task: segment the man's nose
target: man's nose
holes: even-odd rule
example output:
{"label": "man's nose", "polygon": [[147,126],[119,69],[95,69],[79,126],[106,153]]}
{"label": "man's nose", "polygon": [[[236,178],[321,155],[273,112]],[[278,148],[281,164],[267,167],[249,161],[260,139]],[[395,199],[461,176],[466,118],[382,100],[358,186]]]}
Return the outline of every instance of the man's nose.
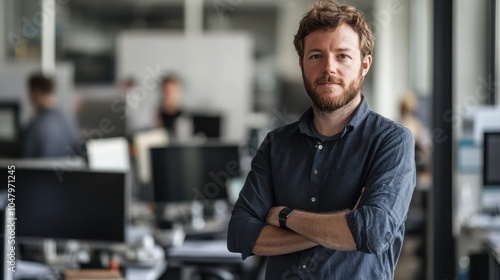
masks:
{"label": "man's nose", "polygon": [[335,60],[333,56],[329,56],[326,60],[325,58],[324,73],[331,74],[337,74],[337,66],[338,66],[336,61]]}

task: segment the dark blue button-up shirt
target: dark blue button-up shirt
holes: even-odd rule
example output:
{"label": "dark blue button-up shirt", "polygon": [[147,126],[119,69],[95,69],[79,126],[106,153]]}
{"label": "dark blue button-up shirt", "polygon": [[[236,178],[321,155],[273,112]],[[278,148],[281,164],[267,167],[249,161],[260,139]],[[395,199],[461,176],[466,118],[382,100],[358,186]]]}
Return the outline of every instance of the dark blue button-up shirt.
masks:
{"label": "dark blue button-up shirt", "polygon": [[228,247],[230,251],[241,253],[243,258],[251,255],[255,242],[264,226],[267,213],[272,206],[284,206],[319,213],[332,212],[354,208],[363,187],[366,187],[359,207],[346,213],[347,222],[357,246],[357,251],[338,251],[318,246],[298,252],[268,258],[266,279],[392,279],[403,241],[404,223],[415,184],[414,140],[410,131],[402,126],[371,111],[364,97],[350,121],[340,133],[332,137],[322,137],[315,129],[313,123],[313,110],[309,109],[297,122],[279,128],[269,133],[252,162],[252,167],[233,210],[228,232]]}

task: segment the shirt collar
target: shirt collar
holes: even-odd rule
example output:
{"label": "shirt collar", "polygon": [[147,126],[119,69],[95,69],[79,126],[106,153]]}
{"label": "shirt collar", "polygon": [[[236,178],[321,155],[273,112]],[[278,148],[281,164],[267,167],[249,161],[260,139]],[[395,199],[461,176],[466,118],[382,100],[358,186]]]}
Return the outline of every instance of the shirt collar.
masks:
{"label": "shirt collar", "polygon": [[[341,133],[341,137],[352,130],[363,122],[370,109],[366,100],[362,94],[362,99],[360,103],[356,109],[351,119],[346,125]],[[299,131],[304,134],[310,137],[318,137],[318,134],[314,130],[313,126],[313,122],[314,112],[311,106],[301,117],[299,120]]]}

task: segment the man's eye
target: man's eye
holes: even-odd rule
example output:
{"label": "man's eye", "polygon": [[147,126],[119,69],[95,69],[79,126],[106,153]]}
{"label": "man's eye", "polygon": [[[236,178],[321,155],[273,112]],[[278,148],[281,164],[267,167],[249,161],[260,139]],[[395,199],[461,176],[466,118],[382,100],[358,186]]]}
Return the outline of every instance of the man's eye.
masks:
{"label": "man's eye", "polygon": [[317,54],[314,54],[310,56],[310,59],[317,59],[321,58],[321,55]]}
{"label": "man's eye", "polygon": [[345,54],[341,54],[340,53],[339,58],[344,59],[351,58],[347,55]]}

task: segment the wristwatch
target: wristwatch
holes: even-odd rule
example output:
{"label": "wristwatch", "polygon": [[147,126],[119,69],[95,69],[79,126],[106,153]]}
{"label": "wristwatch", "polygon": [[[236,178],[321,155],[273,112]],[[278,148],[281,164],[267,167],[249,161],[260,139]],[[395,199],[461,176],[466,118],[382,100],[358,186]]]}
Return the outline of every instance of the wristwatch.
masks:
{"label": "wristwatch", "polygon": [[281,228],[288,229],[286,225],[287,218],[290,216],[295,209],[286,207],[279,212],[279,224]]}

